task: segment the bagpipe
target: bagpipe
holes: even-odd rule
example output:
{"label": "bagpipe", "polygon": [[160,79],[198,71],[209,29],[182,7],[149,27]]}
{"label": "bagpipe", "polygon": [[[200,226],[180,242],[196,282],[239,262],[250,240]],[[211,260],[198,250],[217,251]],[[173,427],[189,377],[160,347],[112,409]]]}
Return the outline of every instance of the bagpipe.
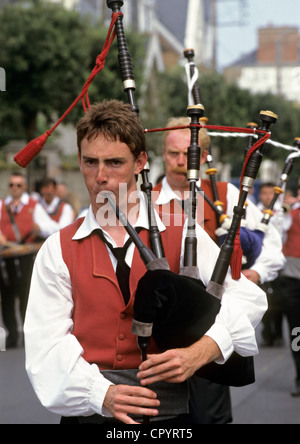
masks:
{"label": "bagpipe", "polygon": [[[269,208],[263,211],[264,215],[258,225],[253,229],[247,228],[246,218],[242,218],[239,233],[241,247],[243,252],[242,269],[250,269],[254,264],[262,251],[264,239],[267,232],[270,221],[274,214],[274,208],[279,198],[284,192],[284,186],[289,178],[293,168],[294,162],[299,156],[300,138],[294,138],[294,144],[295,152],[288,155],[281,175],[279,184],[274,187],[274,196]],[[233,222],[224,211],[224,204],[219,197],[216,176],[218,170],[214,165],[214,160],[210,144],[208,148],[207,160],[208,168],[205,173],[209,176],[212,192],[214,198],[212,202],[199,187],[198,190],[206,201],[214,211],[216,215],[218,227],[216,233],[221,247],[224,243]],[[188,95],[188,104],[202,103],[202,97],[198,81],[199,77],[199,73],[194,61],[194,49],[186,49],[184,55],[188,61],[185,68],[187,77]],[[246,127],[253,130],[253,134],[249,136],[248,146],[245,149],[245,159],[253,146],[255,141],[255,134],[258,129],[263,129],[254,122],[249,122]],[[247,202],[245,204],[247,208]]]}
{"label": "bagpipe", "polygon": [[[264,239],[268,231],[270,222],[274,214],[274,209],[279,199],[285,192],[285,186],[292,172],[295,160],[300,158],[300,138],[295,138],[294,143],[295,151],[287,156],[278,184],[274,188],[274,196],[268,208],[263,211],[263,215],[261,221],[256,225],[255,229],[248,229],[246,220],[242,220],[242,225],[240,229],[240,240],[243,253],[242,269],[250,269],[254,264],[262,251]],[[218,235],[220,245],[223,245],[226,238],[231,221],[227,215],[220,214],[217,207],[211,205],[222,222],[220,227],[215,231]],[[283,206],[282,208],[283,212],[287,210]]]}
{"label": "bagpipe", "polygon": [[[208,168],[206,172],[210,180],[210,184],[213,196],[213,201],[211,201],[199,187],[198,190],[214,211],[216,215],[217,227],[216,233],[220,247],[224,244],[230,228],[232,221],[224,211],[225,204],[220,200],[218,190],[216,177],[218,170],[214,165],[214,159],[210,143],[208,148],[207,159]],[[242,225],[240,228],[239,235],[243,256],[247,258],[247,267],[250,268],[254,263],[261,252],[264,234],[259,230],[250,230]],[[195,54],[193,49],[188,49],[184,51],[184,55],[187,59],[186,69],[188,92],[188,99],[189,103],[196,103],[201,97],[200,87],[198,81],[199,75],[198,68],[195,66],[194,59]],[[254,141],[253,136],[250,135],[248,146],[245,151],[245,157],[253,145]],[[258,129],[258,125],[254,123],[248,123],[247,128],[255,130]]]}
{"label": "bagpipe", "polygon": [[[269,127],[277,121],[277,116],[270,111],[262,111],[260,115],[261,125],[258,130],[204,125],[209,129],[220,129],[226,131],[243,132],[250,135],[256,134],[259,138],[248,151],[243,168],[239,201],[234,210],[234,216],[207,289],[200,279],[197,264],[197,237],[196,233],[197,185],[200,175],[200,161],[199,132],[203,125],[200,120],[204,117],[204,108],[201,102],[188,107],[187,113],[191,120],[191,124],[187,126],[191,133],[191,141],[188,151],[188,166],[187,177],[190,183],[190,190],[188,202],[187,234],[185,240],[184,265],[179,275],[170,271],[165,255],[161,237],[157,224],[152,198],[152,186],[148,178],[149,169],[147,165],[142,174],[143,183],[140,187],[145,194],[148,207],[149,231],[151,250],[143,243],[135,229],[131,227],[125,216],[108,195],[108,199],[138,250],[147,270],[145,274],[138,283],[135,299],[132,331],[137,337],[138,344],[142,353],[142,360],[147,359],[147,350],[152,336],[161,351],[189,346],[201,339],[214,323],[219,312],[224,291],[223,285],[233,258],[236,258],[237,280],[240,275],[241,261],[239,232],[248,193],[256,178],[263,156],[262,152],[264,144],[270,137]],[[135,80],[132,62],[126,39],[121,8],[124,4],[124,0],[107,0],[107,5],[112,11],[112,18],[107,37],[102,52],[97,58],[95,66],[78,97],[54,126],[43,135],[29,143],[14,159],[19,165],[25,167],[41,150],[47,139],[77,103],[81,100],[85,109],[89,106],[88,89],[96,75],[103,69],[106,57],[116,36],[118,41],[119,62],[123,85],[133,112],[140,113],[135,100]],[[223,365],[211,363],[197,371],[196,375],[220,384],[232,386],[243,386],[253,383],[255,379],[253,358],[243,358],[234,352],[230,359]]]}

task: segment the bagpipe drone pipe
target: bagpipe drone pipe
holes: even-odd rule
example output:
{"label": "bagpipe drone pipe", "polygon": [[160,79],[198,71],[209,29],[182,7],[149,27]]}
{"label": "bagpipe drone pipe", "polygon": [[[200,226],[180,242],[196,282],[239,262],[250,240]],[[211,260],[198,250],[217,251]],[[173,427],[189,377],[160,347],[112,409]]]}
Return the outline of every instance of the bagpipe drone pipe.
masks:
{"label": "bagpipe drone pipe", "polygon": [[292,172],[294,165],[295,160],[300,158],[300,138],[296,137],[294,141],[295,152],[288,155],[286,159],[284,167],[282,172],[280,178],[278,185],[274,187],[274,196],[268,208],[263,211],[264,215],[260,224],[258,228],[264,233],[266,232],[266,228],[274,214],[274,207],[280,196],[284,194],[284,189],[287,182]]}
{"label": "bagpipe drone pipe", "polygon": [[[221,248],[224,243],[233,220],[224,212],[225,203],[220,200],[219,195],[216,177],[218,170],[214,165],[214,159],[210,143],[207,150],[207,160],[208,168],[205,172],[209,177],[213,200],[210,200],[199,186],[198,191],[214,211],[216,216],[217,226],[216,235]],[[259,225],[254,231],[246,227],[245,219],[242,217],[239,237],[242,251],[243,249],[243,258],[242,269],[251,268],[261,253],[266,230],[266,226]],[[184,55],[188,62],[185,66],[188,90],[188,104],[202,103],[202,97],[198,81],[199,77],[198,69],[194,62],[195,53],[193,49],[185,49]],[[250,134],[248,146],[245,151],[245,157],[255,142],[253,136]],[[251,122],[246,127],[250,129],[257,130],[259,126],[255,123]]]}
{"label": "bagpipe drone pipe", "polygon": [[[300,139],[295,137],[294,142],[295,151],[287,156],[278,184],[274,188],[274,196],[268,208],[264,210],[262,220],[257,225],[255,229],[251,230],[245,226],[242,226],[240,230],[240,239],[243,252],[243,259],[245,259],[242,266],[242,269],[250,269],[254,264],[261,253],[265,236],[268,231],[268,228],[271,220],[274,215],[274,209],[279,197],[283,195],[285,186],[292,172],[295,160],[300,158],[300,153],[299,149],[300,145]],[[222,227],[217,230],[219,234],[219,241],[222,246],[228,233],[228,228],[230,223],[230,219],[225,219]]]}

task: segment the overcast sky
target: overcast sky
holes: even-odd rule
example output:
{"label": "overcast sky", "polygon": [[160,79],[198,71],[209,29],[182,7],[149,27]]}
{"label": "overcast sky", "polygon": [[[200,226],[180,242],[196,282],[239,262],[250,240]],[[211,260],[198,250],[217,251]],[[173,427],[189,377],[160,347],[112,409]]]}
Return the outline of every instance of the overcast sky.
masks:
{"label": "overcast sky", "polygon": [[[218,65],[220,69],[230,64],[235,61],[243,55],[253,51],[257,46],[258,38],[257,29],[261,27],[265,27],[269,25],[280,26],[293,26],[300,27],[300,0],[244,0],[245,8],[245,24],[242,26],[220,26],[218,30]],[[242,0],[219,0],[218,13],[218,21],[226,23],[240,19],[240,10],[237,6],[242,4]]]}

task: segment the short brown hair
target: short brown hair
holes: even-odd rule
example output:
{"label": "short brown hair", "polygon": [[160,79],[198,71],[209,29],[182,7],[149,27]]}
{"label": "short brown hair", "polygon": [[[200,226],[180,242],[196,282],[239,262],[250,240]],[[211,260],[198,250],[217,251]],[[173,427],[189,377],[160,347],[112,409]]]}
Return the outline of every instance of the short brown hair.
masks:
{"label": "short brown hair", "polygon": [[127,145],[136,159],[141,153],[146,151],[146,144],[144,132],[139,119],[136,113],[132,111],[131,106],[120,101],[113,100],[97,103],[91,106],[87,113],[79,120],[77,127],[77,142],[79,153],[81,153],[81,144],[84,138],[90,140],[102,133],[106,138],[114,141],[119,140]]}

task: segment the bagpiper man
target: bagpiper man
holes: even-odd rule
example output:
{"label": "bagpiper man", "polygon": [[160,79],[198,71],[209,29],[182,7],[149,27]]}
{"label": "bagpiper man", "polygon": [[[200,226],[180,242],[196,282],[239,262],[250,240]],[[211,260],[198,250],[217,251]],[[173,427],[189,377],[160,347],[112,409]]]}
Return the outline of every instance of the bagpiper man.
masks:
{"label": "bagpiper man", "polygon": [[[106,224],[107,203],[98,194],[103,191],[115,193],[117,204],[123,208],[130,223],[140,230],[140,237],[149,245],[148,220],[145,201],[141,193],[137,193],[136,176],[143,168],[147,160],[144,133],[138,118],[129,105],[114,100],[93,105],[79,122],[77,130],[80,167],[89,193],[91,203],[87,216],[50,237],[39,252],[34,268],[25,326],[26,352],[26,368],[36,393],[43,405],[53,412],[63,416],[62,423],[72,424],[85,423],[121,423],[134,424],[140,422],[143,415],[160,424],[192,424],[188,414],[188,393],[187,380],[200,368],[210,362],[225,363],[234,351],[243,356],[253,356],[258,352],[254,329],[260,321],[266,309],[266,297],[263,291],[244,277],[238,282],[227,276],[221,310],[212,326],[202,338],[190,347],[170,350],[161,354],[153,341],[147,360],[141,364],[136,338],[131,332],[135,291],[145,269],[135,247],[128,239],[124,227],[117,223]],[[172,271],[178,271],[182,254],[183,227],[165,227],[156,215],[166,255]],[[198,226],[199,273],[204,285],[208,284],[219,250],[202,228]]]}
{"label": "bagpiper man", "polygon": [[[189,131],[184,129],[166,132],[163,148],[163,156],[166,167],[166,174],[161,184],[157,185],[153,190],[160,193],[155,203],[162,212],[169,211],[170,207],[170,203],[179,202],[175,207],[182,211],[180,197],[184,197],[184,192],[189,189],[189,183],[186,176],[187,166],[187,148],[189,144]],[[270,226],[266,234],[264,239],[261,253],[250,270],[244,270],[243,272],[247,278],[257,284],[271,281],[275,279],[284,265],[285,261],[282,251],[282,241],[280,235],[274,227]],[[234,207],[238,201],[239,194],[239,190],[231,184],[224,182],[217,183],[220,199],[224,205],[223,210],[229,217],[232,217]],[[203,205],[203,211],[198,212],[203,219],[198,221],[203,224],[204,228],[214,241],[218,242],[216,231],[218,227],[217,222],[216,214],[209,204],[202,199],[199,192],[200,209]],[[249,201],[247,207],[246,215],[247,227],[254,230],[262,218],[261,212],[253,203]],[[205,129],[201,129],[200,134],[200,143],[202,150],[202,164],[206,163],[207,149],[210,143],[210,139]],[[213,198],[210,181],[202,179],[199,184],[203,193],[213,201]],[[171,119],[166,127],[173,127],[181,125],[189,125],[190,122],[188,118],[183,117]]]}

